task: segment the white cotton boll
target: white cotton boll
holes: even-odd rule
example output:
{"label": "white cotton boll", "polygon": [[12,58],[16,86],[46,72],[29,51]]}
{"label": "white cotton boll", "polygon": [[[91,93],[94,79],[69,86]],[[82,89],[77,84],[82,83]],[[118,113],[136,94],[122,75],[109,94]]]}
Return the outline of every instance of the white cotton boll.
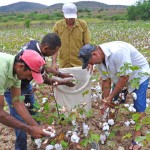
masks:
{"label": "white cotton boll", "polygon": [[150,99],[146,99],[146,101],[149,105],[150,103]]}
{"label": "white cotton boll", "polygon": [[149,104],[146,104],[146,108],[149,107]]}
{"label": "white cotton boll", "polygon": [[92,96],[92,100],[95,101],[97,101],[98,97],[96,94],[93,94]]}
{"label": "white cotton boll", "polygon": [[66,133],[66,137],[70,137],[68,136],[70,135],[74,132],[73,131],[69,131]]}
{"label": "white cotton boll", "polygon": [[96,92],[99,93],[101,92],[101,88],[98,84],[95,88],[96,88]]}
{"label": "white cotton boll", "polygon": [[[43,129],[43,133],[44,131],[45,133],[50,135],[50,137],[55,137],[57,135],[55,133],[57,132],[52,128],[49,127],[48,129]],[[50,130],[50,131],[49,132],[49,130]]]}
{"label": "white cotton boll", "polygon": [[75,143],[79,143],[80,138],[75,134],[74,133],[71,137],[71,141]]}
{"label": "white cotton boll", "polygon": [[30,107],[30,103],[25,103],[26,108],[27,107]]}
{"label": "white cotton boll", "polygon": [[76,120],[72,120],[71,122],[74,127],[76,124]]}
{"label": "white cotton boll", "polygon": [[55,147],[53,145],[47,145],[45,150],[51,150]]}
{"label": "white cotton boll", "polygon": [[100,137],[101,144],[104,144],[106,140],[106,135],[105,134],[101,134]]}
{"label": "white cotton boll", "polygon": [[124,122],[127,127],[129,127],[130,123],[131,122],[128,121]]}
{"label": "white cotton boll", "polygon": [[137,99],[137,94],[134,92],[132,93],[131,94],[131,95],[134,101],[135,100]]}
{"label": "white cotton boll", "polygon": [[124,104],[124,107],[129,108],[131,106],[128,104]]}
{"label": "white cotton boll", "polygon": [[131,119],[130,122],[131,124],[135,124],[135,121]]}
{"label": "white cotton boll", "polygon": [[42,104],[46,103],[48,99],[49,98],[42,98]]}
{"label": "white cotton boll", "polygon": [[103,126],[102,130],[105,131],[105,130],[109,130],[109,126],[108,123],[104,125]]}
{"label": "white cotton boll", "polygon": [[119,101],[117,100],[112,103],[116,104],[119,104]]}
{"label": "white cotton boll", "polygon": [[108,137],[110,133],[111,132],[105,131],[105,133],[104,134]]}
{"label": "white cotton boll", "polygon": [[35,139],[35,143],[37,146],[37,148],[40,148],[41,146],[42,140],[40,139]]}
{"label": "white cotton boll", "polygon": [[55,144],[54,147],[56,150],[62,150],[63,148],[61,144]]}
{"label": "white cotton boll", "polygon": [[127,109],[131,112],[136,112],[136,109],[132,106],[131,106]]}
{"label": "white cotton boll", "polygon": [[90,82],[96,82],[96,79],[94,79]]}
{"label": "white cotton boll", "polygon": [[95,87],[91,87],[91,90],[95,90]]}
{"label": "white cotton boll", "polygon": [[104,121],[103,126],[107,126],[108,124],[109,123],[105,122]]}
{"label": "white cotton boll", "polygon": [[109,125],[114,125],[114,120],[113,119],[109,119],[108,122]]}
{"label": "white cotton boll", "polygon": [[90,127],[84,123],[83,124],[83,133],[86,137],[87,136],[90,129]]}

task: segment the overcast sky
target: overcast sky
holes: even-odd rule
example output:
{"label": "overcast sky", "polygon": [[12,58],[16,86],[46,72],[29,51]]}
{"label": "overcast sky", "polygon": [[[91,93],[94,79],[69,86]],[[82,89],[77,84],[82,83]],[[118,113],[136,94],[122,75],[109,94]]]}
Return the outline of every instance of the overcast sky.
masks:
{"label": "overcast sky", "polygon": [[[74,2],[83,1],[88,1],[86,0],[0,0],[0,6],[3,6],[18,2],[22,1],[33,2],[47,5],[48,6],[58,3]],[[101,2],[106,4],[115,5],[131,5],[135,4],[136,1],[140,1],[138,0],[89,0],[92,1],[96,1]]]}

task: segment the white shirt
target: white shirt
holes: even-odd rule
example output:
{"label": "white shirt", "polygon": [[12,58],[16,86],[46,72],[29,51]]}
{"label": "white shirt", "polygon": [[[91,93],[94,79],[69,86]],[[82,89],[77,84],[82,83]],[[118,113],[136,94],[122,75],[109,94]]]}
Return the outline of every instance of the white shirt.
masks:
{"label": "white shirt", "polygon": [[146,73],[150,74],[150,70],[149,65],[145,57],[134,47],[128,43],[120,41],[116,41],[112,42],[106,43],[99,45],[104,53],[105,55],[105,61],[106,67],[103,63],[99,64],[96,64],[96,66],[102,76],[102,79],[105,80],[108,78],[109,78],[115,83],[117,83],[120,77],[116,74],[120,72],[120,68],[125,65],[124,64],[124,63],[128,63],[132,65],[133,66],[137,66],[141,69],[134,71],[130,69],[127,70],[122,73],[121,76],[128,75],[129,75],[129,80],[127,84],[129,93],[130,91],[131,93],[134,89],[131,87],[130,82],[133,78],[140,78],[140,84],[144,82],[145,80],[149,78],[149,76],[141,76],[140,77],[139,72],[142,73],[148,72]]}

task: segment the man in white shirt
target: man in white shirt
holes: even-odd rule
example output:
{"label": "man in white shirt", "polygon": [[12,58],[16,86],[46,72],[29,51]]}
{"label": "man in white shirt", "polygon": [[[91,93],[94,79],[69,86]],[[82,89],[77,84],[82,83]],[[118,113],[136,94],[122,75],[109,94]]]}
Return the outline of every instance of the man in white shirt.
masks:
{"label": "man in white shirt", "polygon": [[[133,92],[137,94],[137,98],[134,102],[134,106],[136,110],[136,111],[141,113],[142,117],[144,113],[146,108],[146,93],[148,86],[150,70],[149,65],[145,57],[134,47],[130,44],[125,42],[119,41],[112,41],[114,42],[105,43],[98,46],[94,46],[90,44],[86,44],[80,49],[79,56],[83,63],[82,68],[85,69],[89,64],[92,65],[96,64],[96,66],[98,69],[101,75],[102,81],[102,97],[107,102],[103,102],[103,108],[101,111],[102,115],[108,106],[109,107],[116,95],[121,92],[124,87],[126,86],[128,87],[128,91],[129,93]],[[139,86],[134,87],[131,83],[134,81],[132,80],[136,80],[139,84]],[[111,85],[112,81],[116,85],[112,91],[111,90]],[[135,137],[140,135],[140,132],[135,132]],[[135,144],[133,141],[132,144],[132,148],[133,148]]]}

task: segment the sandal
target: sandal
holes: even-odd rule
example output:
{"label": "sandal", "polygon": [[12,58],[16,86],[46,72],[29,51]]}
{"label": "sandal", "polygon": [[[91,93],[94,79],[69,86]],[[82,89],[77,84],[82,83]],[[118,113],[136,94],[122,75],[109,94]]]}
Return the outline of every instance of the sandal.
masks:
{"label": "sandal", "polygon": [[141,148],[141,147],[138,143],[133,140],[132,141],[132,142],[129,148],[129,150],[140,150]]}

